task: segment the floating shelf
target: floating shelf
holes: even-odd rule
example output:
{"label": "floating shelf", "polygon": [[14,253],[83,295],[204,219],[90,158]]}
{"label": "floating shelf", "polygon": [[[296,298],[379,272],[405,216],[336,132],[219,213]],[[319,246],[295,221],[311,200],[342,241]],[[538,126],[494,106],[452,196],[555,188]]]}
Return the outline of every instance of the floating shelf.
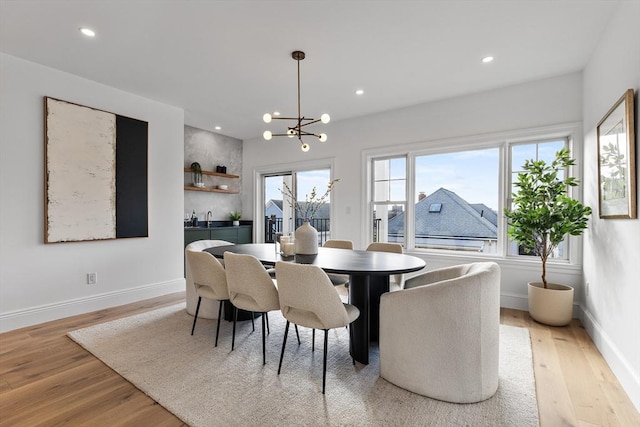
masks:
{"label": "floating shelf", "polygon": [[212,192],[230,194],[239,194],[239,191],[227,190],[220,189],[212,187],[200,187],[188,186],[184,186],[184,190],[193,191]]}
{"label": "floating shelf", "polygon": [[[202,175],[215,176],[226,178],[237,179],[241,177],[239,175],[227,174],[226,174],[210,171],[201,170]],[[184,168],[184,172],[192,173],[190,172],[192,172],[190,168]]]}

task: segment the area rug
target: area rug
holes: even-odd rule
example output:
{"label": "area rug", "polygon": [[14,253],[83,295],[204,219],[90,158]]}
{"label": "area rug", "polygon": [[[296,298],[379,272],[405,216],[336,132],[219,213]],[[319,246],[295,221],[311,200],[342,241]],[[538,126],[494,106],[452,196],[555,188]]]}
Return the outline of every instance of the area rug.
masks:
{"label": "area rug", "polygon": [[317,333],[315,353],[311,348],[311,330],[300,328],[301,346],[297,342],[291,327],[281,374],[277,376],[277,371],[285,321],[278,311],[269,314],[270,330],[267,340],[267,365],[262,364],[260,319],[256,319],[256,329],[253,333],[250,321],[239,322],[236,334],[235,351],[231,351],[231,322],[222,321],[218,348],[214,347],[215,320],[199,319],[193,337],[190,333],[193,318],[186,313],[184,303],[70,332],[70,337],[187,424],[195,427],[253,425],[276,426],[320,425],[345,426],[537,426],[539,422],[529,334],[527,329],[500,325],[500,352],[499,389],[494,397],[478,404],[451,404],[427,398],[404,390],[379,377],[378,348],[372,349],[369,365],[353,364],[348,352],[348,332],[344,327],[330,331],[326,394],[322,396],[322,333]]}

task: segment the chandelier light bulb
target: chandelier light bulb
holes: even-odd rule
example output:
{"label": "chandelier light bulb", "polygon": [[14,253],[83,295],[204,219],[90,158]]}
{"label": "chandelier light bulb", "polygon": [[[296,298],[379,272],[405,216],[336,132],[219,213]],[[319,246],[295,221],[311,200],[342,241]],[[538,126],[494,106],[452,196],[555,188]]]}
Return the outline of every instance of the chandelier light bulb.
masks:
{"label": "chandelier light bulb", "polygon": [[327,113],[323,114],[322,113],[321,118],[320,117],[322,123],[326,124],[330,122],[330,118],[329,114],[325,114]]}
{"label": "chandelier light bulb", "polygon": [[263,134],[263,138],[268,141],[272,139],[272,132],[267,130]]}
{"label": "chandelier light bulb", "polygon": [[307,143],[303,143],[305,144],[302,144],[301,148],[303,152],[308,152],[310,148],[308,144]]}
{"label": "chandelier light bulb", "polygon": [[266,123],[270,123],[272,121],[272,117],[271,114],[267,113],[266,112],[263,116],[263,121]]}
{"label": "chandelier light bulb", "polygon": [[319,141],[321,142],[325,142],[327,139],[327,135],[323,133],[322,132],[319,136]]}
{"label": "chandelier light bulb", "polygon": [[287,131],[287,135],[290,139],[291,138],[295,137],[296,133],[294,129],[290,129]]}

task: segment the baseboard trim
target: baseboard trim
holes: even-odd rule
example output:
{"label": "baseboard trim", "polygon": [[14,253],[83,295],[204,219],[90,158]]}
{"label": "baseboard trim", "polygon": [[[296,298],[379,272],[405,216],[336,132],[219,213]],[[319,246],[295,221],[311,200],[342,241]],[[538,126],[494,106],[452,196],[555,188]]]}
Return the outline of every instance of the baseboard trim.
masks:
{"label": "baseboard trim", "polygon": [[0,314],[0,333],[85,313],[156,297],[185,290],[185,278],[174,280],[144,285],[136,287],[59,302]]}
{"label": "baseboard trim", "polygon": [[585,329],[620,383],[634,405],[636,409],[640,412],[640,377],[634,371],[631,365],[621,353],[608,335],[599,324],[591,313],[582,305],[580,305],[580,319]]}
{"label": "baseboard trim", "polygon": [[507,293],[500,293],[500,307],[525,311],[528,311],[528,297],[527,295]]}

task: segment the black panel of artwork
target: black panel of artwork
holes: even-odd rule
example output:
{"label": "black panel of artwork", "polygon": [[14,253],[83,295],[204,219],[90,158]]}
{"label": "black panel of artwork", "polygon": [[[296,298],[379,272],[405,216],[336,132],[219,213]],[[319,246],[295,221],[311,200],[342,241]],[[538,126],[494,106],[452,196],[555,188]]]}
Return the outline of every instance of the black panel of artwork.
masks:
{"label": "black panel of artwork", "polygon": [[139,237],[148,237],[148,203],[147,199],[148,185],[148,166],[147,162],[148,140],[148,124],[147,122],[117,115],[116,120],[116,238]]}

